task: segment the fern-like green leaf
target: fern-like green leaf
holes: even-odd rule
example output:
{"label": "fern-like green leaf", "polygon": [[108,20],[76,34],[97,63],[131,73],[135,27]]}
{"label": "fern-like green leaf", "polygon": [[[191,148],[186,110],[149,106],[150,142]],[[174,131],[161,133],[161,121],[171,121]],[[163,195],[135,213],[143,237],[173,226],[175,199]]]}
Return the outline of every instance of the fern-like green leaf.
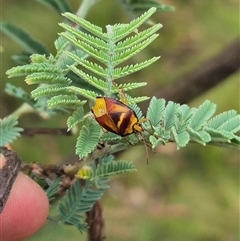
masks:
{"label": "fern-like green leaf", "polygon": [[145,30],[140,32],[133,36],[127,38],[122,41],[117,42],[116,46],[114,49],[115,52],[120,52],[125,51],[125,50],[130,48],[148,38],[153,34],[159,30],[162,26],[161,24],[155,24],[155,25]]}
{"label": "fern-like green leaf", "polygon": [[98,95],[96,92],[91,91],[81,88],[79,88],[74,86],[70,86],[66,88],[73,93],[77,94],[75,95],[80,95],[86,98],[91,100],[95,100]]}
{"label": "fern-like green leaf", "polygon": [[55,200],[55,197],[59,189],[60,183],[61,183],[61,179],[59,178],[57,178],[53,181],[49,181],[51,180],[46,179],[49,187],[47,188],[46,193],[46,194],[48,198],[49,202],[53,200],[54,198]]}
{"label": "fern-like green leaf", "polygon": [[29,54],[27,53],[22,52],[22,53],[17,54],[13,54],[11,57],[18,65],[22,65],[29,64]]}
{"label": "fern-like green leaf", "polygon": [[[174,141],[175,140],[177,145],[177,149],[181,148],[179,147],[184,147],[186,146],[190,139],[190,137],[188,133],[186,132],[188,131],[178,131],[177,127],[173,126],[172,129],[172,133],[174,137]],[[177,126],[179,126],[176,123],[174,124]]]}
{"label": "fern-like green leaf", "polygon": [[224,131],[228,131],[234,133],[235,133],[240,130],[240,117],[239,115],[234,117],[233,117],[229,119],[220,126],[219,129],[220,129]]}
{"label": "fern-like green leaf", "polygon": [[[132,82],[130,83],[120,84],[113,87],[112,92],[113,93],[119,93],[119,90],[123,91],[124,92],[125,92],[138,88],[148,85],[147,84],[146,82],[142,82],[138,83],[136,82]],[[133,100],[132,102],[134,102]]]}
{"label": "fern-like green leaf", "polygon": [[145,40],[139,43],[134,45],[134,46],[130,48],[125,50],[125,51],[117,53],[113,56],[112,61],[112,65],[115,66],[116,66],[123,62],[132,57],[148,46],[150,43],[158,37],[158,34],[154,34]]}
{"label": "fern-like green leaf", "polygon": [[175,118],[179,104],[177,104],[171,101],[169,101],[166,106],[165,111],[165,115],[164,126],[166,131],[170,130],[171,129],[175,122]]}
{"label": "fern-like green leaf", "polygon": [[62,1],[54,0],[35,0],[37,1],[43,5],[55,11],[60,14],[64,12],[71,12],[71,9],[69,3],[68,4],[67,0],[60,0]]}
{"label": "fern-like green leaf", "polygon": [[57,74],[61,75],[62,74],[60,70],[55,65],[47,63],[35,63],[33,64],[27,65],[14,67],[8,70],[6,73],[9,77],[9,78],[13,77],[29,75],[29,74],[42,73]]}
{"label": "fern-like green leaf", "polygon": [[190,108],[186,105],[183,105],[178,108],[178,111],[175,117],[175,122],[173,127],[172,128],[172,133],[176,142],[178,150],[181,146],[182,147],[186,146],[190,139],[190,137],[188,133],[187,132],[187,128],[189,124],[189,122],[192,116],[192,112]]}
{"label": "fern-like green leaf", "polygon": [[67,94],[69,92],[66,85],[56,84],[52,84],[54,85],[46,86],[40,86],[38,87],[34,90],[31,93],[33,97],[34,98],[36,99],[40,97],[50,97],[59,95],[63,94]]}
{"label": "fern-like green leaf", "polygon": [[79,136],[77,140],[76,149],[76,154],[80,156],[78,157],[81,159],[86,156],[91,152],[92,152],[95,147],[97,146],[99,139],[101,130],[99,125],[94,121],[87,120],[85,119],[81,130]]}
{"label": "fern-like green leaf", "polygon": [[88,43],[92,46],[100,50],[107,52],[109,48],[106,42],[100,38],[95,37],[84,32],[80,29],[80,30],[70,26],[64,23],[60,23],[59,25],[64,28],[64,29],[70,33],[71,33],[72,36],[76,36],[77,38],[78,39],[86,43]]}
{"label": "fern-like green leaf", "polygon": [[21,87],[17,87],[9,83],[6,84],[5,92],[15,97],[23,100],[31,106],[33,107],[35,104],[35,102]]}
{"label": "fern-like green leaf", "polygon": [[60,36],[55,40],[54,44],[57,51],[56,59],[58,59],[60,56],[66,49],[69,43],[66,39],[61,36]]}
{"label": "fern-like green leaf", "polygon": [[30,57],[30,61],[33,65],[34,62],[35,64],[44,63],[55,64],[55,62],[54,57],[50,54],[47,58],[46,55],[38,54],[32,54]]}
{"label": "fern-like green leaf", "polygon": [[135,113],[139,120],[140,119],[144,116],[143,115],[142,112],[138,105],[137,106],[136,102],[132,102],[131,99],[128,99],[129,103],[129,107],[133,110],[134,110]]}
{"label": "fern-like green leaf", "polygon": [[152,97],[148,108],[146,117],[150,120],[152,125],[155,126],[159,125],[160,122],[164,115],[165,105],[165,100],[163,99],[157,99],[156,97]]}
{"label": "fern-like green leaf", "polygon": [[80,70],[73,66],[71,66],[70,69],[77,75],[83,79],[91,85],[95,87],[104,92],[106,91],[108,86],[107,87],[107,83],[102,80],[90,75],[86,74],[84,71]]}
{"label": "fern-like green leaf", "polygon": [[[58,211],[60,220],[64,223],[69,225],[73,225],[77,227],[81,225],[83,227],[81,231],[86,231],[87,226],[86,226],[84,218],[84,213],[79,212],[79,205],[84,194],[82,193],[86,190],[82,188],[81,182],[77,180],[66,193],[63,200],[58,205]],[[94,204],[90,203],[89,203],[90,206]]]}
{"label": "fern-like green leaf", "polygon": [[75,126],[77,124],[82,122],[84,117],[84,111],[82,106],[81,106],[72,114],[73,115],[69,117],[67,121],[68,130],[69,130]]}
{"label": "fern-like green leaf", "polygon": [[128,102],[130,106],[131,108],[133,103],[134,104],[142,102],[147,100],[151,97],[146,96],[142,96],[140,97],[136,97],[130,98],[129,97]]}
{"label": "fern-like green leaf", "polygon": [[88,54],[83,51],[79,49],[72,50],[74,51],[68,52],[66,51],[59,56],[56,56],[57,64],[66,74],[68,73],[70,65],[71,66],[73,66],[77,64],[74,59],[68,56],[67,53],[71,53],[75,55],[84,60],[84,59],[88,57]]}
{"label": "fern-like green leaf", "polygon": [[[126,37],[129,33],[133,32],[141,25],[150,18],[150,17],[156,10],[156,8],[151,8],[146,12],[144,13],[139,17],[135,19],[128,24],[120,25],[114,25],[114,29],[108,30],[109,31],[113,31],[114,33],[114,42],[117,42],[122,39]],[[109,26],[108,24],[107,28],[107,30]],[[119,27],[120,26],[122,27]]]}
{"label": "fern-like green leaf", "polygon": [[154,7],[158,10],[156,11],[174,11],[174,7],[169,5],[164,4],[158,1],[150,0],[143,0],[145,1],[139,0],[132,0],[128,1],[122,0],[120,1],[119,2],[123,4],[124,9],[126,9],[132,13],[139,14],[140,14],[146,11],[152,7]]}
{"label": "fern-like green leaf", "polygon": [[190,136],[190,140],[194,141],[195,142],[199,143],[205,146],[207,142],[210,142],[211,140],[211,136],[205,131],[201,131],[203,130],[196,132],[193,128],[189,127],[188,128],[188,132]]}
{"label": "fern-like green leaf", "polygon": [[[79,25],[82,29],[77,29],[66,24],[59,24],[67,31],[60,34],[61,36],[70,42],[79,50],[83,51],[104,65],[100,65],[85,59],[77,53],[66,52],[66,55],[72,59],[75,63],[70,68],[73,72],[105,95],[111,96],[115,93],[120,92],[112,82],[119,78],[130,74],[140,70],[156,61],[160,57],[155,57],[149,60],[137,64],[114,69],[115,66],[127,60],[150,44],[158,35],[156,32],[161,26],[159,23],[139,33],[124,40],[121,40],[134,31],[152,15],[157,10],[153,8],[146,13],[128,24],[119,24],[106,26],[107,30],[107,33],[103,33],[102,28],[94,25],[89,22],[70,13],[65,13],[64,16],[71,20],[77,25]],[[99,94],[86,92],[86,90],[81,91],[79,90],[79,94],[89,99],[94,98]],[[140,87],[140,84],[119,86],[121,90],[126,91]],[[85,73],[85,69],[102,78],[98,80],[95,76]],[[85,68],[80,70],[76,68],[76,63]],[[148,98],[142,97],[137,100],[132,101],[142,101]],[[85,32],[81,30],[83,29],[88,30]],[[78,90],[73,87],[74,91]]]}
{"label": "fern-like green leaf", "polygon": [[96,172],[96,176],[99,177],[105,177],[114,175],[123,173],[136,171],[136,169],[133,163],[131,162],[119,160],[120,161],[114,161],[107,163],[102,164],[97,166]]}
{"label": "fern-like green leaf", "polygon": [[158,146],[159,145],[165,145],[166,144],[166,140],[165,140],[162,138],[157,138],[153,135],[152,134],[149,138],[149,142],[151,143],[151,147],[154,148]]}
{"label": "fern-like green leaf", "polygon": [[[67,55],[70,57],[79,64],[83,67],[102,77],[105,78],[107,77],[106,70],[104,69],[99,65],[95,63],[89,61],[82,58],[80,58],[77,56],[73,54],[68,52]],[[77,70],[75,66],[72,66],[71,70],[75,72],[76,74],[76,70]]]}
{"label": "fern-like green leaf", "polygon": [[21,46],[29,53],[36,53],[49,55],[49,52],[43,44],[36,40],[31,37],[25,30],[21,29],[21,28],[9,23],[3,23],[3,21],[0,25],[0,30],[3,32],[16,42]]}
{"label": "fern-like green leaf", "polygon": [[18,122],[17,117],[13,116],[9,116],[7,117],[6,117],[1,120],[0,121],[0,146],[2,147],[7,144],[10,143],[18,137],[20,136],[20,132],[24,131],[23,130],[22,128],[18,127],[17,126]]}
{"label": "fern-like green leaf", "polygon": [[216,108],[216,105],[207,100],[204,103],[199,106],[199,107],[193,115],[191,119],[189,124],[191,128],[195,130],[196,131],[198,131],[205,123],[214,113]]}
{"label": "fern-like green leaf", "polygon": [[78,179],[71,187],[69,191],[67,191],[63,201],[59,203],[58,208],[59,216],[61,221],[66,224],[73,225],[77,227],[82,231],[85,231],[86,226],[82,229],[77,226],[83,227],[85,223],[83,215],[90,210],[96,201],[99,200],[105,191],[109,187],[107,184],[109,180],[106,178],[102,178],[97,181],[98,190],[93,189],[91,181],[86,180],[84,187]]}
{"label": "fern-like green leaf", "polygon": [[73,44],[78,48],[83,51],[84,51],[88,54],[102,63],[104,63],[106,66],[110,59],[109,55],[101,50],[99,50],[93,47],[88,43],[82,42],[76,39],[75,36],[73,36],[70,34],[66,32],[61,33],[61,35]]}
{"label": "fern-like green leaf", "polygon": [[159,59],[161,57],[154,57],[150,59],[140,63],[133,65],[129,65],[122,68],[115,68],[112,75],[114,80],[121,78],[127,75],[131,74],[140,70],[150,65]]}
{"label": "fern-like green leaf", "polygon": [[184,130],[186,126],[184,125],[188,123],[189,123],[190,120],[192,116],[195,111],[194,107],[192,110],[189,106],[188,107],[185,103],[184,105],[181,105],[178,109],[177,118],[182,122],[180,123],[184,123],[183,129],[184,127]]}
{"label": "fern-like green leaf", "polygon": [[103,141],[118,141],[122,139],[122,137],[114,133],[109,132],[105,132],[101,135],[100,140]]}
{"label": "fern-like green leaf", "polygon": [[62,107],[73,109],[74,108],[81,106],[87,102],[85,101],[80,101],[76,96],[72,95],[58,95],[53,97],[49,100],[48,101],[48,106],[49,108]]}
{"label": "fern-like green leaf", "polygon": [[102,28],[95,25],[86,20],[75,15],[70,13],[63,13],[65,14],[61,14],[64,16],[84,29],[91,33],[95,36],[101,39],[108,40],[108,36],[104,33],[102,32]]}
{"label": "fern-like green leaf", "polygon": [[[70,66],[70,69],[77,75],[86,81],[90,84],[95,87],[104,87],[105,90],[107,87],[107,83],[105,83],[105,82],[94,77],[87,74],[83,71],[78,69],[74,66]],[[92,72],[99,72],[97,73],[101,76],[105,75],[104,77],[106,77],[106,75],[105,74],[101,75],[99,71],[96,69],[99,69],[100,66],[96,67],[95,71]]]}
{"label": "fern-like green leaf", "polygon": [[216,116],[209,120],[205,126],[205,127],[210,128],[216,129],[220,128],[223,124],[235,117],[237,116],[237,112],[234,110],[229,110],[231,111],[227,111],[220,114]]}
{"label": "fern-like green leaf", "polygon": [[31,85],[32,84],[57,84],[68,85],[72,82],[71,81],[70,79],[65,77],[58,74],[44,73],[45,72],[41,73],[37,73],[29,74],[26,78],[25,80],[27,84]]}
{"label": "fern-like green leaf", "polygon": [[231,142],[229,141],[235,137],[235,135],[233,133],[226,131],[216,129],[208,128],[204,128],[204,129],[211,137],[211,141],[214,142]]}
{"label": "fern-like green leaf", "polygon": [[208,143],[208,144],[221,147],[224,148],[233,148],[239,150],[240,150],[240,138],[239,136],[235,136],[232,140],[231,138],[231,141],[220,142],[216,142],[212,141]]}

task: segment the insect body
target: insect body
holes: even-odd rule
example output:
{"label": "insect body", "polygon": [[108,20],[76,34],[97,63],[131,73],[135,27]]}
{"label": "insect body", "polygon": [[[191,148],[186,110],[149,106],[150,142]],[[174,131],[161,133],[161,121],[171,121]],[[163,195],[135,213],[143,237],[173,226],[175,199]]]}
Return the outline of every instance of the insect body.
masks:
{"label": "insect body", "polygon": [[96,102],[95,104],[91,110],[94,115],[96,120],[99,124],[101,126],[108,131],[119,135],[123,137],[129,135],[133,133],[142,132],[143,130],[138,118],[137,117],[135,112],[129,107],[120,101],[117,100],[112,98],[106,97],[98,97],[96,98]]}

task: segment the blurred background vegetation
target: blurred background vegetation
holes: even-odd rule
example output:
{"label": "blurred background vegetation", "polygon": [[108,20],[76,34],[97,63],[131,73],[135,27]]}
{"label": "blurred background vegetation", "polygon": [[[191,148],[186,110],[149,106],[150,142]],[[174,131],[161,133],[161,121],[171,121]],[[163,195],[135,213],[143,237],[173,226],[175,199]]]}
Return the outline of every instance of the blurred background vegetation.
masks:
{"label": "blurred background vegetation", "polygon": [[[133,147],[129,150],[119,154],[118,158],[133,161],[138,169],[136,173],[122,175],[112,179],[110,188],[101,201],[103,206],[107,240],[118,241],[136,240],[141,241],[226,241],[239,241],[239,152],[211,146],[189,145],[178,152],[173,143],[166,146],[158,148],[155,154],[150,154],[150,164],[146,165],[144,146]],[[175,6],[175,12],[154,13],[153,21],[162,23],[163,27],[159,32],[159,37],[151,45],[135,58],[145,59],[161,54],[161,60],[146,69],[123,81],[147,81],[149,86],[131,95],[146,95],[151,96],[153,92],[167,85],[215,54],[239,35],[239,0],[213,0],[209,1],[185,0],[164,0],[164,3]],[[16,24],[24,29],[37,39],[45,43],[52,53],[55,53],[53,42],[62,30],[57,24],[62,21],[60,16],[35,1],[25,0],[10,0],[1,2],[2,12],[2,20]],[[13,149],[18,152],[24,162],[56,163],[67,162],[74,157],[76,136],[69,137],[63,136],[39,136],[29,137],[23,136],[13,143]],[[1,97],[0,110],[1,118],[9,114],[21,105],[20,101],[4,94],[5,83],[10,82],[29,91],[33,88],[26,85],[22,79],[7,79],[5,71],[16,65],[11,59],[11,55],[21,51],[21,47],[2,34],[1,67]],[[232,75],[219,85],[194,99],[189,104],[194,107],[207,99],[217,104],[217,113],[232,109],[239,110],[239,72]],[[102,0],[92,8],[86,19],[104,28],[108,24],[129,22],[131,16],[120,8],[116,1]],[[46,225],[33,237],[27,240],[85,240],[85,234],[81,237],[75,229],[47,221]],[[20,127],[66,127],[66,118],[58,115],[47,121],[43,121],[37,116],[32,114],[24,116],[20,119]],[[80,1],[70,0],[74,13],[78,7]]]}

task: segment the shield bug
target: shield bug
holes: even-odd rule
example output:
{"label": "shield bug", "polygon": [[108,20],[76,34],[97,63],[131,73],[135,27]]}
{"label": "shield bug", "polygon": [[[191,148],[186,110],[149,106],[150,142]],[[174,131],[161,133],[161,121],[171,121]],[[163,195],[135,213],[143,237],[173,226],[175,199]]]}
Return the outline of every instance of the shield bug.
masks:
{"label": "shield bug", "polygon": [[[147,151],[146,143],[144,139],[140,140],[137,135],[138,133],[142,133],[144,130],[141,124],[146,119],[141,119],[139,120],[135,112],[128,106],[122,102],[113,98],[107,97],[97,97],[94,105],[91,110],[96,120],[99,124],[101,126],[108,131],[119,135],[125,137],[131,134],[135,133],[137,138],[144,144]],[[146,150],[147,156],[148,161],[148,153]]]}
{"label": "shield bug", "polygon": [[92,108],[91,110],[94,115],[96,120],[99,124],[101,126],[108,131],[119,135],[123,137],[127,136],[133,133],[142,132],[143,130],[138,118],[137,118],[136,114],[130,107],[126,105],[122,102],[112,98],[106,97],[97,97],[96,100],[95,104]]}

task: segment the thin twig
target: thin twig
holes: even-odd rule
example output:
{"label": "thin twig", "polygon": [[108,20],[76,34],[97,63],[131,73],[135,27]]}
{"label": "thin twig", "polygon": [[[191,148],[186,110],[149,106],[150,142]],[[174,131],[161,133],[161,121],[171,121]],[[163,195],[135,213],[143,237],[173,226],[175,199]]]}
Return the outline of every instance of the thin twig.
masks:
{"label": "thin twig", "polygon": [[65,128],[24,128],[24,130],[21,134],[29,136],[33,136],[39,134],[57,135],[61,135],[70,136],[72,135],[72,133],[71,131],[67,131],[67,129]]}

